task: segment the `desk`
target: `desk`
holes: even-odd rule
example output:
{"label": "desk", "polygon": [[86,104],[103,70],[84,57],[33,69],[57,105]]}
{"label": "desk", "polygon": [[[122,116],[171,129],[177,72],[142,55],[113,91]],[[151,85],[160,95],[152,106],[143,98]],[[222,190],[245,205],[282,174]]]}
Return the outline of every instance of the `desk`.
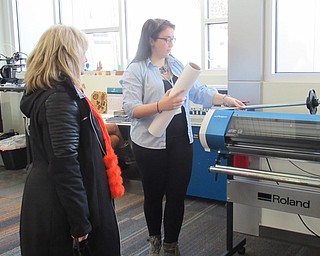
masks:
{"label": "desk", "polygon": [[2,85],[1,83],[0,87],[0,91],[3,92],[24,92],[25,90],[25,86],[15,85]]}
{"label": "desk", "polygon": [[117,124],[124,139],[125,140],[130,140],[130,126],[131,124],[128,117],[124,115],[122,116],[115,116],[111,114],[102,114],[102,117],[106,124],[107,123],[113,123]]}
{"label": "desk", "polygon": [[120,126],[130,126],[131,123],[130,122],[128,117],[123,115],[124,116],[115,116],[111,114],[102,114],[102,116],[103,120],[107,123],[115,123]]}
{"label": "desk", "polygon": [[132,148],[130,136],[130,126],[131,124],[126,116],[115,116],[111,114],[102,114],[102,118],[103,118],[106,124],[116,124],[118,127],[122,135],[123,139],[129,143],[129,145],[125,147],[121,148],[116,148],[115,151],[118,156],[118,158],[119,164],[122,170],[122,174],[124,178],[136,180],[140,180],[141,178],[138,167],[137,167],[135,159],[132,152]]}

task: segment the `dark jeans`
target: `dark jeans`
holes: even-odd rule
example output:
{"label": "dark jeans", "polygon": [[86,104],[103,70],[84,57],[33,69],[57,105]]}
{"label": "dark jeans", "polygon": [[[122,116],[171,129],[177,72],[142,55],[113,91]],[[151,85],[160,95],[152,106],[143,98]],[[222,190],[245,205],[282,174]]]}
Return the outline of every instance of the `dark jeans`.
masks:
{"label": "dark jeans", "polygon": [[162,206],[164,195],[165,197],[164,222],[164,242],[168,243],[177,242],[183,221],[184,211],[184,200],[186,192],[190,179],[192,168],[193,148],[193,144],[189,144],[188,137],[180,137],[176,138],[171,138],[165,149],[149,149],[133,144],[133,150],[137,164],[141,173],[142,181],[144,192],[144,212],[150,236],[161,234],[162,215],[163,211]]}

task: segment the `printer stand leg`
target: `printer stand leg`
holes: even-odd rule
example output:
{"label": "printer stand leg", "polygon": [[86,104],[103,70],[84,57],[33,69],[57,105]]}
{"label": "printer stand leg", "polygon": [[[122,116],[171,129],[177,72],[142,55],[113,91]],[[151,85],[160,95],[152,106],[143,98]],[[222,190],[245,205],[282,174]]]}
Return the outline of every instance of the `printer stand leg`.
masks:
{"label": "printer stand leg", "polygon": [[227,227],[226,246],[227,251],[223,254],[221,255],[226,256],[233,255],[237,252],[242,255],[245,253],[245,249],[244,245],[246,244],[246,239],[241,240],[237,245],[233,246],[233,203],[231,202],[227,202]]}

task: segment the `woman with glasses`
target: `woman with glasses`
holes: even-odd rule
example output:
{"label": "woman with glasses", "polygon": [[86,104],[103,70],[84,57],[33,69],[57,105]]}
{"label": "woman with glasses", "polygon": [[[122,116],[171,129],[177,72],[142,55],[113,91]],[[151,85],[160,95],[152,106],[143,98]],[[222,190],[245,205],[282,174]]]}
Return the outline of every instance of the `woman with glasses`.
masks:
{"label": "woman with glasses", "polygon": [[[128,67],[120,81],[123,88],[124,101],[123,106],[126,113],[132,120],[130,133],[133,144],[133,150],[137,164],[141,173],[144,195],[144,211],[149,234],[150,250],[150,255],[180,255],[178,244],[178,240],[184,216],[184,201],[192,170],[193,146],[193,138],[189,113],[189,100],[197,104],[202,104],[206,109],[215,104],[222,104],[230,106],[242,107],[243,103],[235,98],[218,93],[216,89],[209,88],[196,81],[185,98],[183,89],[173,95],[169,94],[183,70],[185,66],[170,54],[175,40],[174,36],[175,26],[170,21],[161,19],[149,19],[144,23],[136,55]],[[174,110],[177,112],[161,137],[156,137],[149,133],[148,128],[158,113]],[[162,228],[162,216],[163,218],[163,245],[161,232]],[[163,217],[163,201],[165,197],[164,215]]]}

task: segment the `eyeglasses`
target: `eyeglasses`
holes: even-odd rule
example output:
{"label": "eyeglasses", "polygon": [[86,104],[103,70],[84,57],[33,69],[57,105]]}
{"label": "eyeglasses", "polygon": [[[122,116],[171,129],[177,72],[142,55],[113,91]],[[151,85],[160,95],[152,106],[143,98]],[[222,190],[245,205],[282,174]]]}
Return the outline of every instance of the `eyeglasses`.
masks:
{"label": "eyeglasses", "polygon": [[176,40],[176,38],[167,37],[165,38],[158,37],[157,39],[159,39],[163,40],[167,43],[171,43],[170,42],[174,43]]}

